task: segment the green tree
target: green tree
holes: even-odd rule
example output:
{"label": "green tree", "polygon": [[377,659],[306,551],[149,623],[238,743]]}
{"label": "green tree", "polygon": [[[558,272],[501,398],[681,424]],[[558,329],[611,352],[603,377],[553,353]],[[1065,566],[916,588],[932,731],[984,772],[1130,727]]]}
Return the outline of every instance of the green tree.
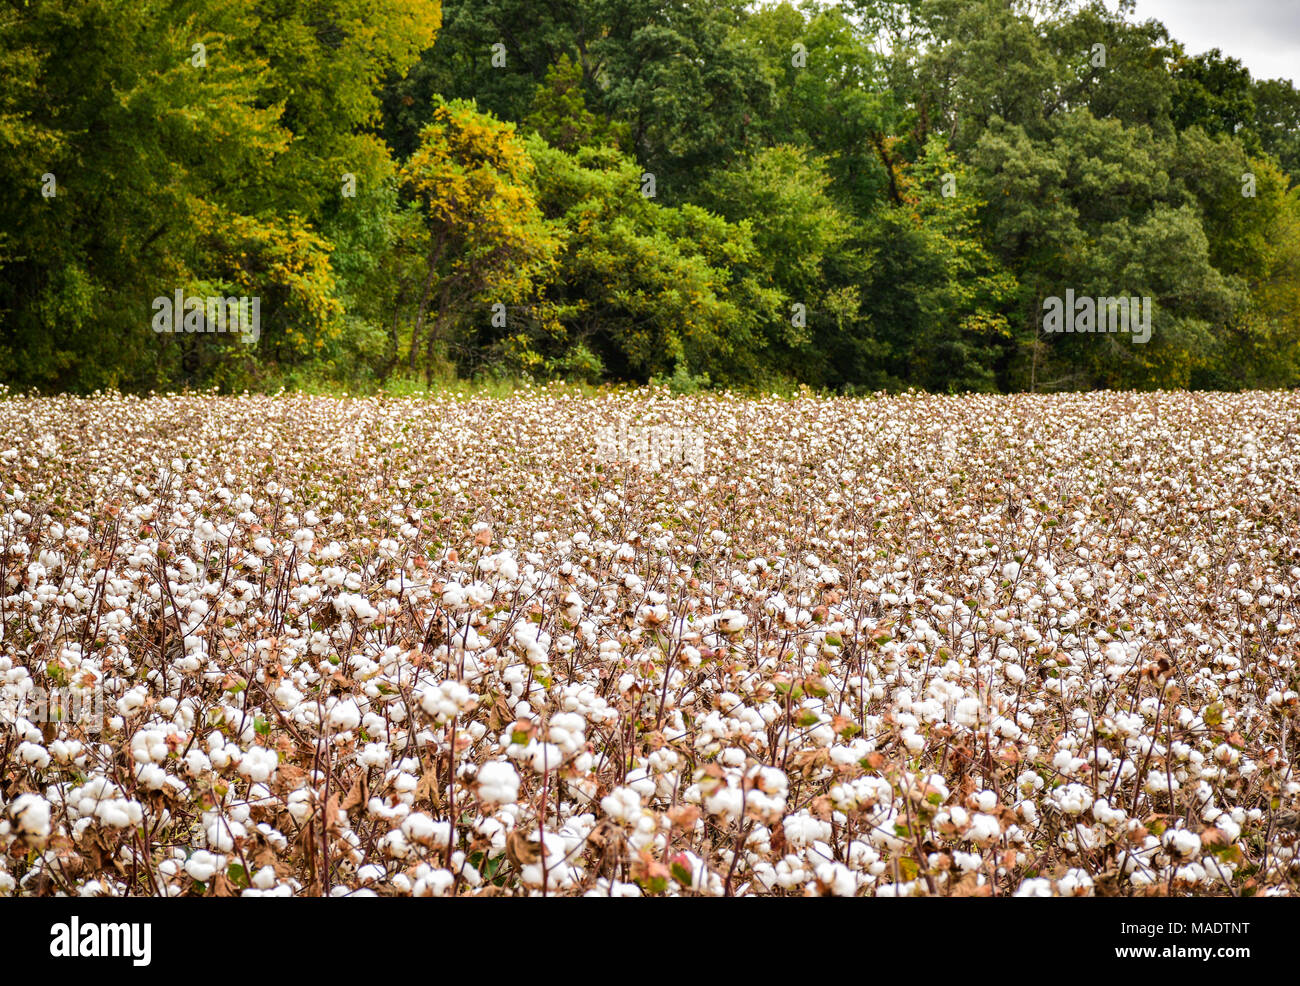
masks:
{"label": "green tree", "polygon": [[[157,6],[114,0],[33,1],[13,8],[0,25],[0,179],[15,192],[0,204],[0,227],[11,232],[0,246],[0,364],[8,379],[49,388],[144,387],[217,379],[236,385],[279,363],[312,360],[344,329],[327,225],[344,171],[370,178],[391,170],[382,144],[362,132],[379,106],[369,87],[383,67],[400,68],[436,29],[437,4],[384,0],[276,4],[274,29],[263,18],[268,9],[225,0]],[[178,290],[190,296],[255,296],[261,300],[261,338],[255,348],[209,333],[156,336],[151,328],[152,300]],[[400,44],[378,36],[402,29]]]}
{"label": "green tree", "polygon": [[536,88],[529,113],[522,121],[523,129],[538,133],[551,145],[565,151],[572,151],[581,146],[611,144],[625,150],[630,149],[630,133],[626,124],[591,113],[584,94],[581,68],[565,54],[560,56],[558,63],[548,68],[544,82]]}
{"label": "green tree", "polygon": [[753,259],[748,273],[778,304],[760,312],[764,339],[763,358],[773,372],[783,367],[803,381],[827,384],[839,376],[832,364],[845,339],[862,330],[859,317],[860,285],[867,262],[854,242],[853,223],[831,196],[826,161],[799,147],[783,145],[761,150],[753,158],[718,173],[705,184],[701,200],[733,223],[747,223],[753,232]]}
{"label": "green tree", "polygon": [[[488,319],[487,305],[508,306],[529,296],[534,282],[546,276],[562,243],[555,227],[546,221],[538,205],[532,182],[533,163],[513,127],[477,111],[473,103],[452,101],[439,106],[422,134],[422,145],[401,170],[402,179],[418,203],[425,223],[424,268],[408,355],[409,368],[415,372],[421,343],[425,347],[424,368],[427,380],[433,376],[435,352],[450,326],[473,318]],[[428,334],[423,333],[427,316],[432,315]]]}
{"label": "green tree", "polygon": [[548,282],[524,338],[513,338],[517,358],[561,369],[593,357],[616,379],[644,380],[680,369],[687,374],[706,372],[717,381],[737,383],[750,379],[761,370],[763,342],[758,333],[760,312],[774,309],[779,296],[744,274],[757,259],[748,224],[732,224],[695,206],[665,207],[641,194],[640,166],[611,147],[582,147],[570,155],[533,137],[528,146],[536,163],[541,207],[567,233],[556,276]]}

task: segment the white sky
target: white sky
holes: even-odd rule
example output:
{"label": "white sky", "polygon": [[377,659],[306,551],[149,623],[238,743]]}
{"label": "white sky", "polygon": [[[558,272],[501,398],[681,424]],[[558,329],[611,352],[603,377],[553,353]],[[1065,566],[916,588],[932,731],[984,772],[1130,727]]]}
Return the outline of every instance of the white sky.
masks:
{"label": "white sky", "polygon": [[1141,21],[1154,18],[1164,23],[1172,37],[1183,43],[1190,54],[1199,54],[1217,46],[1224,54],[1242,61],[1256,79],[1283,78],[1297,82],[1300,78],[1300,0],[1137,0],[1134,19]]}

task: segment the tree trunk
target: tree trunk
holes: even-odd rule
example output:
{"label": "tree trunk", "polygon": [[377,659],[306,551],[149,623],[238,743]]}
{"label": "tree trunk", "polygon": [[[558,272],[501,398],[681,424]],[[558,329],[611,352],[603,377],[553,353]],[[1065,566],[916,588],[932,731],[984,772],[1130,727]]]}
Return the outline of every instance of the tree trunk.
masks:
{"label": "tree trunk", "polygon": [[415,324],[413,331],[409,356],[409,369],[412,374],[415,370],[420,336],[423,326],[427,310],[429,298],[436,275],[437,265],[443,254],[445,247],[445,235],[439,237],[430,256],[428,272],[423,286]]}

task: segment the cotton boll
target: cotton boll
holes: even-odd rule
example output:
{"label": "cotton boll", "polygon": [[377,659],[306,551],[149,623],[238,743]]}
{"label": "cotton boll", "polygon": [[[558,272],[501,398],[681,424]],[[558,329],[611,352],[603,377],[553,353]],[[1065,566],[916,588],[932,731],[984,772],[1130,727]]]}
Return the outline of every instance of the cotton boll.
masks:
{"label": "cotton boll", "polygon": [[984,789],[973,795],[972,799],[976,807],[980,812],[989,813],[995,809],[998,803],[998,799],[996,793],[990,790]]}
{"label": "cotton boll", "polygon": [[391,759],[391,753],[386,745],[379,743],[367,743],[358,755],[358,762],[363,766],[381,768],[386,767]]}
{"label": "cotton boll", "polygon": [[278,764],[278,757],[275,752],[263,747],[253,747],[247,751],[241,759],[238,769],[239,773],[255,783],[262,783],[274,777]]}
{"label": "cotton boll", "polygon": [[730,609],[720,613],[717,622],[718,628],[725,633],[737,633],[745,629],[748,623],[748,618],[738,610]]}
{"label": "cotton boll", "polygon": [[1043,878],[1031,878],[1023,881],[1014,894],[1015,897],[1054,897],[1051,881]]}
{"label": "cotton boll", "polygon": [[423,872],[417,879],[412,889],[412,897],[440,897],[445,896],[455,882],[455,876],[451,871],[444,868],[433,869],[425,865],[420,868]]}
{"label": "cotton boll", "polygon": [[612,793],[601,800],[601,810],[614,821],[624,824],[628,824],[641,816],[642,810],[641,795],[631,787],[616,787]]}
{"label": "cotton boll", "polygon": [[[186,861],[185,868],[187,874],[193,879],[201,883],[205,883],[213,878],[217,872],[224,864],[223,858],[206,850],[198,850]],[[272,878],[275,872],[272,868]]]}
{"label": "cotton boll", "polygon": [[1165,833],[1162,843],[1167,850],[1185,858],[1199,856],[1202,846],[1199,836],[1194,833],[1184,829],[1171,829]]}
{"label": "cotton boll", "polygon": [[38,795],[29,793],[21,795],[10,805],[9,814],[14,821],[15,829],[26,841],[39,847],[47,840],[51,833],[51,807],[48,801]]}
{"label": "cotton boll", "polygon": [[410,815],[402,821],[401,831],[409,841],[435,848],[444,848],[450,843],[451,825],[446,821],[436,821],[426,814],[419,812]]}
{"label": "cotton boll", "polygon": [[814,871],[815,882],[809,885],[809,892],[814,895],[821,896],[850,897],[855,895],[857,888],[857,876],[847,867],[838,861],[818,865]]}
{"label": "cotton boll", "polygon": [[213,764],[207,755],[197,748],[191,748],[183,761],[186,770],[191,777],[198,778],[212,770]]}
{"label": "cotton boll", "polygon": [[786,816],[783,820],[783,829],[787,841],[793,846],[807,846],[816,841],[824,841],[831,838],[832,830],[830,822],[819,819],[805,811],[797,814]]}
{"label": "cotton boll", "polygon": [[477,788],[479,797],[485,804],[508,804],[517,801],[520,783],[520,778],[513,765],[503,761],[489,761],[479,767],[477,778]]}
{"label": "cotton boll", "polygon": [[37,769],[43,769],[49,766],[51,758],[47,750],[39,744],[25,741],[18,746],[17,753],[20,760]]}
{"label": "cotton boll", "polygon": [[156,791],[162,789],[167,783],[168,775],[159,765],[151,764],[137,764],[134,771],[137,781],[144,789]]}
{"label": "cotton boll", "polygon": [[361,712],[355,700],[346,699],[336,702],[331,708],[327,717],[327,723],[331,728],[342,731],[350,731],[358,727],[361,721]]}
{"label": "cotton boll", "polygon": [[1062,878],[1057,881],[1057,889],[1061,896],[1094,896],[1094,883],[1092,879],[1084,870],[1077,868],[1070,868]]}
{"label": "cotton boll", "polygon": [[978,812],[972,819],[966,834],[969,839],[979,845],[986,845],[1000,838],[1001,834],[1001,827],[997,819],[990,815]]}

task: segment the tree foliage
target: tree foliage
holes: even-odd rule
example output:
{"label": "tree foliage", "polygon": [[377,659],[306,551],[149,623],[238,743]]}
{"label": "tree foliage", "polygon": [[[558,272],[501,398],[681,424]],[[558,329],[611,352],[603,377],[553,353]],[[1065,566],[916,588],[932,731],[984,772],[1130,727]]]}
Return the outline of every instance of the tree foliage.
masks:
{"label": "tree foliage", "polygon": [[[739,0],[275,0],[134,4],[119,0],[25,0],[0,21],[0,379],[46,389],[274,386],[323,376],[370,386],[397,374],[491,373],[643,381],[653,377],[761,388],[781,382],[858,391],[915,386],[933,390],[1292,386],[1300,382],[1300,94],[1288,81],[1255,79],[1230,53],[1194,52],[1123,0],[865,0],[746,3]],[[193,298],[258,298],[262,325],[256,345],[218,332],[155,333],[150,306],[177,293]],[[1065,296],[1150,298],[1152,338],[1044,331],[1044,303]]]}

